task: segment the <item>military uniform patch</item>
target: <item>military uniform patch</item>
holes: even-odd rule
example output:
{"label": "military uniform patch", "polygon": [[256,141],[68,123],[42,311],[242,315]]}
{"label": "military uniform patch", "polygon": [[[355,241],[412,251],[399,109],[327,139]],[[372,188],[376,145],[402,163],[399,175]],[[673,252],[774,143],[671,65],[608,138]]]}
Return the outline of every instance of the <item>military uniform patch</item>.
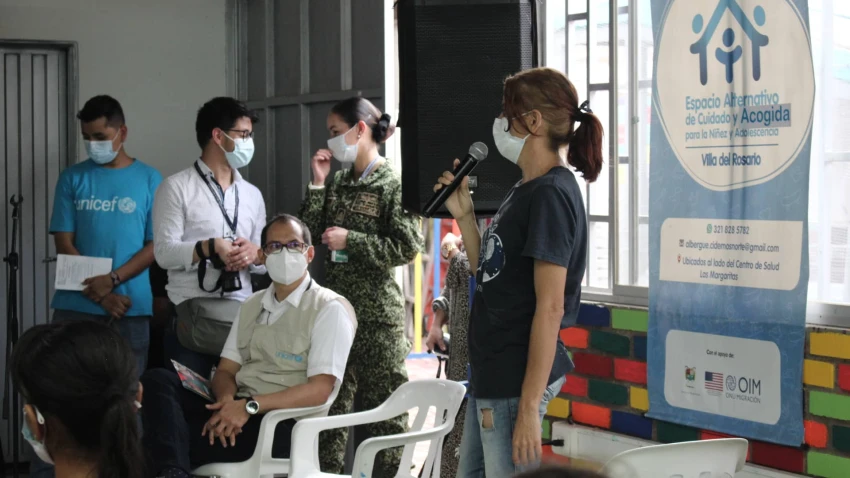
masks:
{"label": "military uniform patch", "polygon": [[362,192],[357,194],[356,198],[351,208],[351,211],[374,217],[380,217],[379,206],[379,197],[377,194]]}

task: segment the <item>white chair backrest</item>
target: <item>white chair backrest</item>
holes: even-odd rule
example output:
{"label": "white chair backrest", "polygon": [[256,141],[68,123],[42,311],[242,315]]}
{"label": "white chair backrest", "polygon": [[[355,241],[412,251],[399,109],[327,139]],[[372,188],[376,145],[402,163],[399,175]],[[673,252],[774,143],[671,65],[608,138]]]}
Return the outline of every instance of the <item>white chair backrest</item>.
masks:
{"label": "white chair backrest", "polygon": [[[353,414],[301,420],[294,428],[292,438],[292,465],[290,477],[299,478],[318,473],[318,460],[312,452],[312,446],[322,430],[381,422],[401,415],[417,408],[417,415],[409,431],[398,435],[371,438],[361,443],[356,452],[353,477],[370,477],[375,454],[382,449],[404,446],[399,476],[408,476],[412,467],[413,454],[416,443],[430,441],[429,450],[421,477],[439,477],[439,461],[443,438],[451,431],[466,390],[463,385],[453,381],[432,379],[409,382],[401,386],[378,408]],[[435,408],[435,423],[433,428],[424,429],[430,408]]]}
{"label": "white chair backrest", "polygon": [[[451,420],[447,433],[453,428],[455,418],[467,390],[462,384],[458,387],[448,384],[455,383],[446,380],[432,379],[411,382],[400,388],[388,399],[387,404],[397,401],[394,405],[404,412],[418,407],[417,415],[409,431],[416,432],[423,430],[428,415],[431,407],[435,407],[435,429]],[[421,476],[426,477],[430,476],[436,460],[440,459],[443,439],[430,442],[427,458]],[[410,470],[413,466],[412,462],[416,443],[410,443],[405,446],[401,461],[401,470]]]}
{"label": "white chair backrest", "polygon": [[740,438],[709,440],[643,447],[620,453],[604,465],[603,473],[610,478],[734,478],[736,472],[742,470],[745,464],[748,450],[748,441]]}

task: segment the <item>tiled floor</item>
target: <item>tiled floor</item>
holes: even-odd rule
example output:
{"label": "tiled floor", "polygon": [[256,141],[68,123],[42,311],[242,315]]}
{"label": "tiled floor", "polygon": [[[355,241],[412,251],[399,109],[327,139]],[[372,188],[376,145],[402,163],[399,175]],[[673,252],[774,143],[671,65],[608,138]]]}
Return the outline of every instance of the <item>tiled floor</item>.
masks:
{"label": "tiled floor", "polygon": [[[437,368],[438,362],[436,357],[430,356],[431,357],[413,358],[408,358],[406,362],[409,378],[411,381],[416,380],[436,378]],[[417,476],[427,456],[428,448],[429,443],[423,442],[416,445],[413,459],[415,468],[413,475]],[[433,409],[429,412],[426,422],[425,427],[429,428],[433,426],[435,413]],[[409,422],[412,424],[416,416],[415,412],[411,412]]]}

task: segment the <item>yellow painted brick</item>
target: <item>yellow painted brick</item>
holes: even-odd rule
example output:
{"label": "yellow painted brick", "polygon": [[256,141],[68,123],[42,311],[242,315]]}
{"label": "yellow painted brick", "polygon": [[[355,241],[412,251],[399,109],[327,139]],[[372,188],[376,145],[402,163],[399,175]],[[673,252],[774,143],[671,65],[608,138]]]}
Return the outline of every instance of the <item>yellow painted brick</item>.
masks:
{"label": "yellow painted brick", "polygon": [[570,411],[570,401],[568,400],[556,397],[549,402],[547,411],[547,415],[555,417],[564,418],[568,418]]}
{"label": "yellow painted brick", "polygon": [[822,333],[810,333],[810,353],[815,355],[839,358],[844,359],[850,359],[850,335],[826,332]]}
{"label": "yellow painted brick", "polygon": [[630,404],[632,408],[644,411],[648,411],[649,409],[648,393],[647,389],[636,387],[631,387],[630,392]]}
{"label": "yellow painted brick", "polygon": [[814,360],[805,359],[804,364],[804,369],[803,382],[808,385],[832,389],[835,385],[835,364]]}

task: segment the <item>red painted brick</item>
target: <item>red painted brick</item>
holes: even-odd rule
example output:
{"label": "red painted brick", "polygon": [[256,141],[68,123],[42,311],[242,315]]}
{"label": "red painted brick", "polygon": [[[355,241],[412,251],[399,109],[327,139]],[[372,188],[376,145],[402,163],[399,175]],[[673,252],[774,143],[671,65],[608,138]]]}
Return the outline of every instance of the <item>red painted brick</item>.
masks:
{"label": "red painted brick", "polygon": [[541,463],[549,465],[568,465],[570,462],[570,458],[554,453],[551,446],[543,446],[542,449],[542,456]]}
{"label": "red painted brick", "polygon": [[575,366],[575,372],[585,375],[589,375],[604,378],[613,378],[613,358],[585,353],[577,352],[573,354],[573,359]]}
{"label": "red painted brick", "polygon": [[611,410],[603,407],[582,403],[572,402],[572,417],[574,421],[587,425],[609,429],[611,424]]}
{"label": "red painted brick", "polygon": [[586,397],[588,393],[588,383],[587,379],[574,375],[567,375],[566,381],[561,390],[561,392],[569,395],[581,397]]}
{"label": "red painted brick", "polygon": [[[703,430],[701,433],[700,439],[703,440],[723,439],[732,438],[739,438],[732,435],[729,435],[718,432]],[[748,450],[746,460],[749,461],[751,460],[751,452],[748,446]]]}
{"label": "red painted brick", "polygon": [[560,338],[566,347],[584,349],[588,348],[589,336],[589,332],[588,330],[576,327],[571,327],[560,331]]}
{"label": "red painted brick", "polygon": [[647,365],[645,362],[641,362],[624,359],[614,359],[614,373],[615,379],[640,384],[647,384]]}
{"label": "red painted brick", "polygon": [[850,391],[850,365],[840,364],[838,370],[838,384],[841,389],[846,391]]}
{"label": "red painted brick", "polygon": [[805,467],[804,452],[800,449],[793,448],[755,441],[750,441],[752,452],[752,461],[757,464],[794,473],[803,474]]}
{"label": "red painted brick", "polygon": [[826,448],[828,443],[828,429],[826,425],[815,421],[806,420],[804,423],[805,431],[805,443],[812,447],[821,448]]}

